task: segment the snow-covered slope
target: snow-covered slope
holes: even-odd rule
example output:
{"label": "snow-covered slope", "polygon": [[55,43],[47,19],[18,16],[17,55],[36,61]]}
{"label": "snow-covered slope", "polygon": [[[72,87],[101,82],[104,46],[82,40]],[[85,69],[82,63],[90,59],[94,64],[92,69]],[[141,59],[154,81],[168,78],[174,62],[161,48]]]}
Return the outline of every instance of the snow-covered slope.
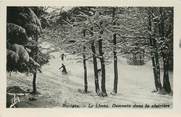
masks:
{"label": "snow-covered slope", "polygon": [[[52,57],[49,63],[43,67],[43,73],[38,73],[37,84],[38,91],[42,94],[38,96],[36,101],[28,101],[28,98],[24,98],[24,101],[19,104],[19,107],[78,107],[76,106],[83,107],[91,107],[92,104],[94,108],[95,107],[101,107],[98,105],[105,105],[102,107],[112,107],[114,104],[119,105],[129,105],[134,106],[134,104],[139,104],[143,105],[147,104],[151,105],[158,104],[168,104],[172,108],[172,96],[168,95],[162,95],[155,93],[151,93],[154,89],[154,83],[152,70],[150,62],[145,65],[139,66],[127,65],[125,60],[119,57],[118,64],[119,75],[118,84],[118,95],[112,95],[110,94],[113,88],[113,64],[106,65],[106,85],[108,97],[100,97],[96,95],[94,87],[94,81],[93,66],[91,62],[87,63],[88,71],[88,87],[89,93],[87,94],[81,93],[81,90],[83,90],[83,85],[84,81],[83,76],[83,66],[81,62],[77,62],[74,55],[67,54],[64,63],[68,71],[68,75],[64,75],[58,70],[62,62],[59,55],[63,52],[54,52],[50,54]],[[32,76],[27,76],[23,74],[17,73],[12,73],[11,77],[8,76],[8,80],[7,85],[9,86],[13,86],[17,85],[25,89],[31,89],[32,81]],[[172,72],[170,76],[171,86],[172,84]]]}

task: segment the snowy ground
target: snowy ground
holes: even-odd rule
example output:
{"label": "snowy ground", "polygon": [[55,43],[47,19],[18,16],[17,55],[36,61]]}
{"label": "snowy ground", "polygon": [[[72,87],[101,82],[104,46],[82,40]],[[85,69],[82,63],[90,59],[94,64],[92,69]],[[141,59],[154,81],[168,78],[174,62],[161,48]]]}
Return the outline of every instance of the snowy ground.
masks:
{"label": "snowy ground", "polygon": [[[96,107],[100,107],[101,104],[104,107],[111,107],[115,104],[121,106],[132,107],[136,104],[141,106],[147,104],[151,106],[155,104],[160,105],[164,104],[169,105],[170,108],[173,107],[172,102],[173,97],[169,95],[162,95],[155,93],[151,93],[154,89],[154,85],[152,69],[150,63],[143,66],[138,66],[128,65],[124,59],[119,59],[118,64],[119,71],[118,94],[116,95],[112,95],[110,94],[112,90],[113,86],[113,64],[106,65],[106,85],[108,97],[100,97],[96,95],[94,87],[93,67],[92,63],[87,63],[88,71],[88,89],[90,92],[86,94],[80,92],[83,88],[83,66],[81,62],[77,63],[74,55],[67,55],[64,63],[68,70],[68,75],[63,75],[58,69],[61,65],[60,52],[55,52],[51,53],[51,57],[50,63],[46,65],[42,68],[43,73],[38,73],[37,84],[38,91],[42,94],[38,96],[36,101],[28,101],[27,97],[23,98],[23,102],[19,103],[19,107],[43,107],[41,108],[48,107]],[[8,80],[7,85],[9,86],[13,86],[17,85],[26,90],[31,89],[32,85],[32,76],[27,76],[22,74],[16,73],[12,73],[11,77],[8,76]],[[173,84],[172,75],[173,75],[171,72],[170,77],[171,86]]]}

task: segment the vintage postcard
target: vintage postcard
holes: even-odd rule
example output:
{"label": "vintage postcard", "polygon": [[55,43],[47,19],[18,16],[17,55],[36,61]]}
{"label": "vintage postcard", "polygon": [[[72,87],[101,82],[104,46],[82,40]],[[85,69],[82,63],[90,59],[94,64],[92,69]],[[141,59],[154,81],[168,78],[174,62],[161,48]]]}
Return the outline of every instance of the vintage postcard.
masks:
{"label": "vintage postcard", "polygon": [[180,34],[181,13],[179,13],[181,1],[177,0],[159,0],[157,1],[151,0],[105,1],[107,0],[93,1],[43,1],[4,1],[0,2],[1,6],[1,39],[1,72],[2,76],[1,80],[1,101],[2,113],[8,116],[8,113],[14,113],[12,110],[26,109],[26,112],[41,109],[43,113],[45,108],[54,111],[62,111],[76,109],[77,112],[82,111],[88,111],[92,110],[101,112],[102,110],[127,111],[148,111],[150,110],[158,112],[180,112],[181,85],[180,75],[180,46],[181,34]]}

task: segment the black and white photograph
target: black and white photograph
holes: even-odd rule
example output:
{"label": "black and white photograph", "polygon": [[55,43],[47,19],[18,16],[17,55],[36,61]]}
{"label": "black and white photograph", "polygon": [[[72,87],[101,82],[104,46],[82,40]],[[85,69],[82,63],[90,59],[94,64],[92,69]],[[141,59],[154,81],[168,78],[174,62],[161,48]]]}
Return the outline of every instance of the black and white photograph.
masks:
{"label": "black and white photograph", "polygon": [[88,109],[93,108],[99,109],[106,108],[127,109],[173,109],[173,80],[173,70],[174,56],[173,52],[174,18],[174,7],[138,7],[134,6],[130,7],[104,6],[6,6],[6,73],[7,77],[6,96],[6,108],[84,108]]}

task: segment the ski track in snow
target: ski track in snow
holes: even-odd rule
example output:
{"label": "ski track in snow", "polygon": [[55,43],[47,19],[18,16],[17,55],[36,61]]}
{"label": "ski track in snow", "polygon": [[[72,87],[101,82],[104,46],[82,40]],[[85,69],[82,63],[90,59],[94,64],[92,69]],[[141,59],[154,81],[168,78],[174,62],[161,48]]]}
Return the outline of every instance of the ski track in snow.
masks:
{"label": "ski track in snow", "polygon": [[[86,107],[90,104],[107,104],[111,106],[113,104],[170,104],[172,108],[172,96],[168,95],[160,95],[152,92],[154,89],[154,84],[152,70],[151,66],[149,63],[143,66],[137,66],[127,65],[125,61],[118,59],[118,77],[119,75],[118,84],[118,95],[112,95],[110,94],[112,90],[113,86],[113,64],[106,65],[106,85],[108,97],[100,97],[96,95],[94,87],[94,80],[93,67],[92,63],[88,62],[87,61],[88,79],[88,90],[91,92],[87,94],[80,93],[79,90],[83,90],[83,85],[84,81],[83,76],[83,67],[82,63],[74,61],[75,55],[67,55],[64,63],[68,71],[68,75],[64,75],[58,70],[61,64],[60,56],[61,52],[53,52],[50,56],[54,56],[47,65],[44,65],[42,69],[43,73],[39,73],[37,79],[37,88],[41,95],[39,96],[37,101],[29,101],[25,107],[62,107],[63,104],[75,104],[81,107]],[[12,73],[12,77],[8,77],[8,86],[17,85],[25,89],[31,89],[32,85],[32,76],[28,76],[28,77],[23,74],[16,73]],[[172,84],[172,76],[170,75],[171,86]]]}

